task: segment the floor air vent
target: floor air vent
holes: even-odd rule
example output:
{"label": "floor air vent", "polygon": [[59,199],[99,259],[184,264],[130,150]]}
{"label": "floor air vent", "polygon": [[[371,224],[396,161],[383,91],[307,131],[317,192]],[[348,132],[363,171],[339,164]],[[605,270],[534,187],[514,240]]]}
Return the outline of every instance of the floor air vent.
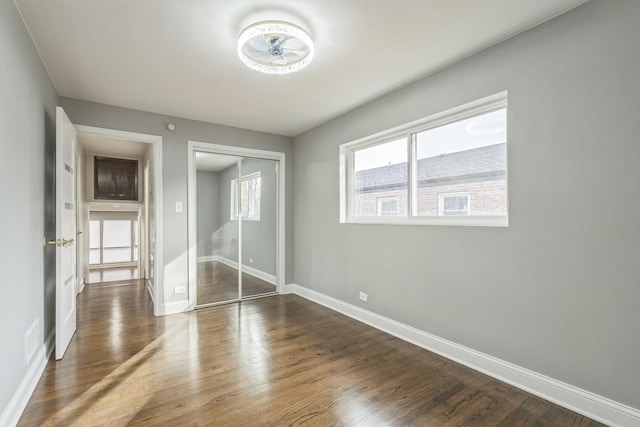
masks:
{"label": "floor air vent", "polygon": [[39,319],[36,319],[32,325],[28,330],[25,335],[25,364],[29,364],[35,353],[38,348],[40,340],[40,336]]}

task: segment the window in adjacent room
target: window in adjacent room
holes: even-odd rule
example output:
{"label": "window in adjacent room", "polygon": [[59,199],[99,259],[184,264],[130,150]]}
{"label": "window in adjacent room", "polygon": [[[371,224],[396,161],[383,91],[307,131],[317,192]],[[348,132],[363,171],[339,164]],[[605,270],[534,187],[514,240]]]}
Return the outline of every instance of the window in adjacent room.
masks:
{"label": "window in adjacent room", "polygon": [[243,176],[240,182],[240,203],[238,203],[238,178],[231,180],[231,217],[234,221],[238,219],[238,209],[240,209],[240,215],[243,220],[260,221],[261,180],[261,176],[260,171],[249,175]]}
{"label": "window in adjacent room", "polygon": [[130,219],[117,219],[109,216],[115,214],[105,213],[92,213],[92,218],[90,221],[90,240],[89,261],[90,265],[95,265],[119,263],[130,263],[138,261],[139,253],[139,235],[138,222],[134,213]]}

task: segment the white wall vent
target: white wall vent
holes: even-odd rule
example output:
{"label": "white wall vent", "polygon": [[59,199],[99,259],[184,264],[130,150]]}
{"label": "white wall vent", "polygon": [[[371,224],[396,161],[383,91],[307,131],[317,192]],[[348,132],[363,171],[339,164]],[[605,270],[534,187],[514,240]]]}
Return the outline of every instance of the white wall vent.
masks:
{"label": "white wall vent", "polygon": [[40,342],[40,331],[39,318],[37,318],[32,325],[28,330],[25,335],[25,364],[28,365],[36,352],[39,346]]}

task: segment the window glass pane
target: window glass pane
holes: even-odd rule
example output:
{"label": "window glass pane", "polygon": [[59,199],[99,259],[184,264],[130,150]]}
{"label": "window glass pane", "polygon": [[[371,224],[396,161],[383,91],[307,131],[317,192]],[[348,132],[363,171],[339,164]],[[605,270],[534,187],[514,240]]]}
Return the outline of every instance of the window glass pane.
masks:
{"label": "window glass pane", "polygon": [[[261,179],[260,173],[256,173],[242,178],[241,183],[241,195],[240,193],[241,201],[241,215],[243,219],[256,221],[260,220]],[[237,210],[237,180],[233,180],[231,184],[232,219],[238,219]]]}
{"label": "window glass pane", "polygon": [[354,152],[355,172],[355,183],[354,216],[366,217],[379,215],[378,199],[385,198],[392,198],[396,200],[396,210],[389,209],[385,215],[390,216],[407,216],[407,187],[408,181],[407,148],[407,141],[405,138],[360,150]]}
{"label": "window glass pane", "polygon": [[231,195],[230,199],[231,211],[231,219],[238,219],[238,206],[237,193],[238,189],[237,187],[238,183],[238,179],[233,179],[231,182]]}
{"label": "window glass pane", "polygon": [[104,220],[103,225],[103,244],[104,248],[117,247],[130,247],[132,243],[131,240],[131,220]]}
{"label": "window glass pane", "polygon": [[98,220],[91,220],[90,223],[90,248],[93,249],[100,248],[100,221]]}
{"label": "window glass pane", "polygon": [[95,249],[91,248],[89,252],[89,263],[92,264],[100,264],[100,249]]}
{"label": "window glass pane", "polygon": [[[499,110],[417,133],[417,215],[424,216],[466,215],[477,216],[503,216],[507,214],[506,160],[506,109]],[[441,196],[448,193],[465,193],[465,196]]]}
{"label": "window glass pane", "polygon": [[251,185],[250,198],[250,217],[254,220],[260,220],[260,209],[261,187],[261,176],[253,177],[250,184]]}
{"label": "window glass pane", "polygon": [[248,216],[249,210],[249,181],[244,179],[241,183],[241,215],[244,219]]}
{"label": "window glass pane", "polygon": [[127,262],[131,262],[131,248],[129,247],[127,248],[104,248],[103,253],[103,263]]}

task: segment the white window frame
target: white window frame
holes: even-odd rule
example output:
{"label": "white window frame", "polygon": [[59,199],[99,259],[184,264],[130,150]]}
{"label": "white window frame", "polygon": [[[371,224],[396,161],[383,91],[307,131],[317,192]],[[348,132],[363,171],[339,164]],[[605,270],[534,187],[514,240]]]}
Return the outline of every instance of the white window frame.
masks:
{"label": "white window frame", "polygon": [[[376,210],[377,216],[397,216],[399,210],[399,206],[398,204],[399,200],[398,197],[378,197],[376,200]],[[382,211],[383,203],[387,202],[391,202],[389,201],[393,201],[397,204],[396,205],[395,213],[392,213],[386,214]]]}
{"label": "white window frame", "polygon": [[438,216],[448,216],[444,214],[444,199],[450,197],[465,197],[467,200],[467,207],[466,214],[460,216],[469,216],[471,208],[470,197],[470,193],[466,192],[457,192],[453,193],[442,193],[438,194]]}
{"label": "white window frame", "polygon": [[[409,123],[341,145],[339,149],[340,191],[340,223],[419,225],[446,225],[507,227],[509,223],[508,196],[508,163],[505,177],[507,184],[507,214],[503,216],[417,216],[417,200],[416,175],[417,163],[416,159],[417,145],[415,134],[424,131],[477,116],[508,107],[508,92],[504,91]],[[355,168],[355,152],[364,149],[403,138],[407,138],[408,156],[408,216],[378,216],[364,217],[355,215],[355,188],[354,184]]]}
{"label": "white window frame", "polygon": [[[241,207],[238,198],[241,192],[241,188],[238,188],[238,178],[233,178],[230,184],[230,216],[231,220],[237,221],[239,216],[239,211],[241,211]],[[252,206],[251,201],[255,200],[252,193],[253,186],[249,185],[248,204],[249,202],[248,211],[248,215],[242,217],[242,221],[260,221],[260,210],[256,211],[254,206]],[[249,182],[254,179],[259,179],[261,182],[261,171],[242,176],[240,183],[241,182]]]}

